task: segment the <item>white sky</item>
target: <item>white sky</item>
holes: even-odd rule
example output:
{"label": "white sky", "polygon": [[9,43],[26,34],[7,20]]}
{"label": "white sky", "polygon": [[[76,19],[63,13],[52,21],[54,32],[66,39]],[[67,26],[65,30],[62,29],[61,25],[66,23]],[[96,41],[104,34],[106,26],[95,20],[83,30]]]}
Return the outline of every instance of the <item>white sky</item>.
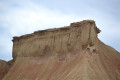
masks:
{"label": "white sky", "polygon": [[59,27],[67,26],[68,25],[73,22],[81,21],[87,19],[91,19],[96,21],[96,24],[99,29],[103,31],[99,34],[100,41],[101,40],[105,43],[113,47],[117,50],[120,51],[120,37],[119,33],[120,29],[120,8],[119,3],[120,5],[120,0],[47,0],[49,1],[41,0],[0,0],[0,52],[0,59],[8,60],[12,59],[12,41],[11,41],[13,36],[19,36],[25,34],[31,33],[37,30]]}

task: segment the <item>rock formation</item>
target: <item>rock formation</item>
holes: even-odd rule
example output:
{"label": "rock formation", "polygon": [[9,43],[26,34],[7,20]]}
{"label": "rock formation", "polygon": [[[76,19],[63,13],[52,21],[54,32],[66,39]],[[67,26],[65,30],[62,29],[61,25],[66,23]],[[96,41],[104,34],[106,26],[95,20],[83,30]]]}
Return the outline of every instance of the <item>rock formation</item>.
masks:
{"label": "rock formation", "polygon": [[120,80],[120,56],[119,52],[118,52],[111,47],[105,44],[99,40],[97,36],[100,31],[96,26],[94,21],[92,20],[86,20],[79,22],[71,23],[70,26],[66,26],[61,28],[49,29],[47,30],[37,31],[31,34],[24,35],[19,37],[14,37],[13,40],[13,59],[14,63],[8,72],[3,79],[4,80]]}
{"label": "rock formation", "polygon": [[8,63],[2,60],[0,60],[0,80],[2,80],[2,79],[7,73],[9,69],[9,66],[6,64]]}

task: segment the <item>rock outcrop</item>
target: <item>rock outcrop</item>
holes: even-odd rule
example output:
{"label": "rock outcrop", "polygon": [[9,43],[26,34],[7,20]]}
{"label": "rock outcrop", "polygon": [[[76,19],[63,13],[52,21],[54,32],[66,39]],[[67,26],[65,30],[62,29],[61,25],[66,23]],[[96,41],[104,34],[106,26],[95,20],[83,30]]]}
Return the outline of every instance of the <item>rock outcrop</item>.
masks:
{"label": "rock outcrop", "polygon": [[13,59],[14,63],[7,74],[6,75],[3,79],[4,80],[120,80],[120,56],[119,52],[118,52],[112,48],[110,46],[106,45],[99,40],[97,36],[100,31],[96,26],[94,21],[92,20],[86,20],[79,22],[71,23],[70,26],[67,26],[60,28],[37,31],[31,34],[24,35],[19,37],[14,37],[13,40]]}
{"label": "rock outcrop", "polygon": [[31,34],[24,35],[19,37],[14,37],[13,42],[13,58],[15,59],[17,57],[36,57],[45,56],[56,55],[61,54],[61,52],[67,53],[71,51],[74,51],[79,50],[83,48],[87,48],[89,46],[96,46],[93,44],[97,44],[97,32],[98,34],[100,30],[97,28],[94,21],[86,21],[88,20],[80,22],[74,23],[73,23],[69,26],[68,27],[64,27],[55,29],[51,29],[47,30],[37,31]]}

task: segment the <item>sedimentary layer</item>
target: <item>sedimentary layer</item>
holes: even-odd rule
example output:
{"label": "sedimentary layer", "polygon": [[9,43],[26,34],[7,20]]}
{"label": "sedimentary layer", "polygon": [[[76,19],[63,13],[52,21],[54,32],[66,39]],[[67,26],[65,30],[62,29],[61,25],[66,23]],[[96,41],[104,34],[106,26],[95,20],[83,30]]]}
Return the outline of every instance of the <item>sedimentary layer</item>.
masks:
{"label": "sedimentary layer", "polygon": [[25,35],[18,37],[14,37],[13,40],[13,59],[14,63],[6,75],[3,79],[4,80],[120,80],[120,54],[116,50],[100,41],[97,36],[100,31],[93,20],[83,20],[85,21],[71,23],[70,26],[66,26],[61,28],[51,29],[39,31],[35,31],[34,33]]}

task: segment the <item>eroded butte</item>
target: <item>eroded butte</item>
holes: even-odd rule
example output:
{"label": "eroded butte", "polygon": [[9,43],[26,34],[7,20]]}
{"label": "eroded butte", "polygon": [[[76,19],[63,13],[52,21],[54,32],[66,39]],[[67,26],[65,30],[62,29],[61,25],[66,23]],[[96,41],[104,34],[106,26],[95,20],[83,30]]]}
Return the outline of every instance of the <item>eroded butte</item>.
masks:
{"label": "eroded butte", "polygon": [[37,31],[31,34],[24,35],[19,37],[14,37],[13,40],[13,59],[11,62],[11,67],[4,77],[3,80],[120,80],[120,54],[116,50],[100,41],[97,36],[100,31],[96,26],[95,22],[92,20],[86,20],[79,22],[71,23],[70,26],[66,26],[61,28],[49,29],[47,30]]}

